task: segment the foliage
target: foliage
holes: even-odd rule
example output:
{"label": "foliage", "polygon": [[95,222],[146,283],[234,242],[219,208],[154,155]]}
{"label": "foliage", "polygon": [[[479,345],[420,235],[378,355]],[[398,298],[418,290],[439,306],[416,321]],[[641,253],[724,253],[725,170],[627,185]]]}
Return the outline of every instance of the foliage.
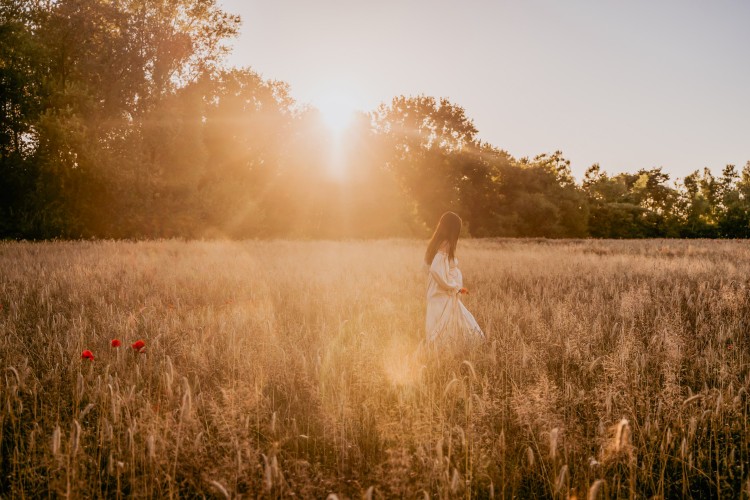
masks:
{"label": "foliage", "polygon": [[43,1],[0,0],[0,237],[11,238],[297,237],[314,238],[425,236],[446,209],[460,212],[471,236],[592,237],[613,238],[670,237],[750,237],[750,166],[740,174],[729,165],[718,179],[707,170],[687,176],[680,185],[673,185],[659,167],[610,176],[593,165],[580,185],[574,181],[568,161],[560,151],[519,159],[477,138],[478,130],[463,108],[445,98],[398,96],[369,113],[359,113],[346,133],[337,136],[326,129],[317,110],[296,104],[286,83],[266,80],[250,69],[225,68],[226,41],[237,33],[240,19],[221,10],[216,0],[122,1],[75,0]]}

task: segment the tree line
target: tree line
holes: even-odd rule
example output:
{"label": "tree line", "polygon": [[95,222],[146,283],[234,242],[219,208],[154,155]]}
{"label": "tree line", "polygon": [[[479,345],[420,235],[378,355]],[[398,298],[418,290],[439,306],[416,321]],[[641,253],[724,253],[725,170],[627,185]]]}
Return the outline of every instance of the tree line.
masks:
{"label": "tree line", "polygon": [[424,236],[446,209],[461,213],[471,236],[640,238],[645,237],[750,237],[750,161],[741,171],[729,164],[717,178],[707,168],[673,184],[661,167],[610,175],[594,164],[579,183],[572,176],[569,162],[560,151],[519,159],[477,138],[477,130],[463,108],[448,100],[426,96],[400,96],[368,113],[358,113],[342,136],[335,136],[324,125],[318,110],[295,102],[286,83],[267,79],[247,68],[226,68],[227,41],[237,34],[241,19],[220,9],[215,0],[0,0],[0,238],[302,237],[309,238]]}

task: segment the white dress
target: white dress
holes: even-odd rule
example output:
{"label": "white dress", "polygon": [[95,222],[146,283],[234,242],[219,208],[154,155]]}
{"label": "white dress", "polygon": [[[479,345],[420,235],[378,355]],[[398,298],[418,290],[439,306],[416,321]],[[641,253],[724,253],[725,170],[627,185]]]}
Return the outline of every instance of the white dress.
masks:
{"label": "white dress", "polygon": [[462,274],[458,267],[458,262],[455,258],[451,261],[445,251],[441,249],[436,254],[429,268],[425,267],[428,272],[426,327],[426,334],[428,342],[460,339],[484,338],[485,336],[473,316],[462,303],[458,293],[463,285]]}

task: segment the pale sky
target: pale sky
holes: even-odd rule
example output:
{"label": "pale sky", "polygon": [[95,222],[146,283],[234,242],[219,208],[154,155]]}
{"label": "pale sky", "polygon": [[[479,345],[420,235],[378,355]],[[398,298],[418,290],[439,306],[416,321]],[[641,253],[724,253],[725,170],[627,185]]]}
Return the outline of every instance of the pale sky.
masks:
{"label": "pale sky", "polygon": [[367,111],[399,94],[444,97],[465,108],[485,140],[519,158],[560,149],[571,161],[574,174],[580,179],[586,168],[597,161],[609,173],[661,166],[675,179],[708,165],[717,175],[726,163],[734,163],[739,171],[750,158],[750,0],[634,0],[619,2],[604,0],[453,0],[218,0],[227,11],[242,15],[243,25],[229,64],[250,67],[267,78],[287,81],[297,100],[324,107],[333,101]]}

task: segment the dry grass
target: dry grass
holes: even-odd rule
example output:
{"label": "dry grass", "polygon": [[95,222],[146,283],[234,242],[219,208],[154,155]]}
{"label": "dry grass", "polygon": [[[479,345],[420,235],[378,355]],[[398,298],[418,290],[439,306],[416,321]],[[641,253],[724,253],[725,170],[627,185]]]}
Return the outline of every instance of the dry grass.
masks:
{"label": "dry grass", "polygon": [[[422,242],[166,242],[142,243],[0,243],[0,493],[4,496],[98,496],[327,497],[405,498],[500,497],[738,497],[750,493],[750,436],[748,425],[750,378],[750,245],[743,242],[466,241],[458,249],[470,294],[466,300],[490,338],[486,344],[437,352],[422,348],[425,280],[420,267]],[[138,339],[146,340],[147,354],[137,354],[125,346]],[[83,349],[93,350],[93,363],[79,358]],[[113,337],[124,341],[119,350],[108,346]]]}

